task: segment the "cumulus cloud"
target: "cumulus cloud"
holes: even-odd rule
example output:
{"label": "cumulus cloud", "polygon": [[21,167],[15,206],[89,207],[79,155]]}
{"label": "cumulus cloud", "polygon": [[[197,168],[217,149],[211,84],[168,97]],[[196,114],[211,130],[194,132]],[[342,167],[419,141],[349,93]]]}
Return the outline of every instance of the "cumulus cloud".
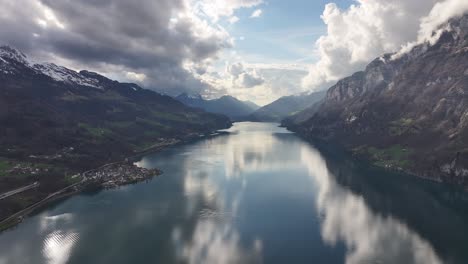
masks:
{"label": "cumulus cloud", "polygon": [[226,70],[231,76],[232,81],[236,88],[250,88],[261,85],[266,81],[262,76],[258,74],[256,70],[251,68],[246,68],[243,63],[239,62],[228,65]]}
{"label": "cumulus cloud", "polygon": [[416,0],[412,1],[400,0],[358,0],[356,4],[351,6],[346,10],[339,9],[336,4],[331,3],[326,5],[322,18],[327,27],[327,34],[318,39],[315,52],[320,56],[318,62],[311,66],[308,75],[303,81],[303,86],[313,90],[326,89],[339,79],[349,75],[356,71],[361,70],[373,59],[385,53],[398,51],[408,43],[423,39],[431,33],[434,28],[455,15],[468,11],[467,1],[461,0]]}
{"label": "cumulus cloud", "polygon": [[265,80],[264,79],[264,78],[260,76],[255,72],[251,73],[243,73],[239,78],[240,81],[244,87],[249,88],[250,88],[263,84]]}
{"label": "cumulus cloud", "polygon": [[242,63],[238,62],[239,63],[234,63],[227,66],[227,72],[231,74],[232,76],[236,78],[245,71],[244,66]]}
{"label": "cumulus cloud", "polygon": [[217,89],[211,89],[209,98],[214,98],[220,95],[227,93],[242,100],[254,100],[257,104],[262,105],[268,104],[282,96],[294,94],[302,93],[301,81],[307,74],[306,68],[302,65],[292,64],[258,63],[246,63],[236,62],[238,63],[227,64],[224,71],[209,71],[202,77],[203,81],[209,84]]}
{"label": "cumulus cloud", "polygon": [[[175,94],[189,89],[201,92],[210,88],[208,84],[195,77],[195,74],[203,74],[206,66],[216,61],[223,50],[233,47],[233,39],[225,29],[214,21],[221,17],[230,17],[237,8],[250,7],[260,4],[261,0],[204,1],[186,0],[141,0],[129,2],[125,0],[101,1],[4,0],[0,12],[0,38],[3,43],[12,45],[40,60],[47,60],[77,69],[91,69],[115,78],[135,80],[147,87],[171,94]],[[184,67],[191,64],[191,68]]]}
{"label": "cumulus cloud", "polygon": [[250,18],[257,18],[261,16],[263,12],[261,9],[257,9],[251,14]]}

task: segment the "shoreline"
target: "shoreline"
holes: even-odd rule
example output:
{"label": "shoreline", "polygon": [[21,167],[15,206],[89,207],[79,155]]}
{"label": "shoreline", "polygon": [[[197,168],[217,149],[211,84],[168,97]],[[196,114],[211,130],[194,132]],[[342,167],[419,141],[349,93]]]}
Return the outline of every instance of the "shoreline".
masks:
{"label": "shoreline", "polygon": [[[227,134],[229,132],[219,131],[214,131],[210,133],[193,135],[191,135],[182,139],[175,139],[169,143],[165,144],[156,144],[141,151],[135,152],[135,154],[127,157],[122,161],[119,161],[105,164],[97,168],[85,171],[78,174],[83,178],[80,182],[67,186],[51,194],[39,201],[5,218],[0,221],[0,233],[1,233],[17,226],[27,217],[36,210],[58,200],[70,197],[76,194],[80,194],[90,188],[102,189],[107,190],[116,188],[122,186],[134,184],[149,180],[164,173],[159,169],[147,169],[138,167],[133,163],[140,158],[151,153],[156,153],[164,150],[170,147],[193,142],[221,135]],[[119,166],[131,165],[135,169],[141,171],[146,170],[145,176],[137,179],[133,178],[122,181],[108,183],[112,180],[104,180],[98,179],[86,180],[87,174],[95,172],[95,173],[99,173],[100,171],[115,165]],[[82,186],[78,185],[85,184]]]}
{"label": "shoreline", "polygon": [[114,189],[120,186],[128,185],[150,180],[156,176],[163,174],[159,169],[148,169],[140,168],[133,164],[124,161],[105,165],[95,169],[81,173],[81,177],[85,177],[86,173],[94,172],[98,173],[110,166],[115,166],[118,168],[122,168],[126,166],[131,167],[142,172],[143,175],[136,176],[126,175],[118,175],[127,177],[123,180],[117,181],[113,178],[110,177],[101,179],[90,179],[84,178],[79,182],[65,187],[51,194],[39,201],[15,213],[0,221],[0,233],[14,227],[22,222],[24,218],[31,214],[36,210],[58,200],[73,196],[73,195],[81,193],[91,188],[102,189]]}
{"label": "shoreline", "polygon": [[444,180],[442,175],[435,177],[428,176],[428,174],[421,173],[411,170],[403,168],[391,166],[381,166],[376,164],[371,160],[364,155],[356,153],[342,145],[332,142],[324,140],[319,138],[315,138],[308,135],[304,135],[301,131],[297,131],[289,127],[284,126],[287,130],[293,132],[299,137],[313,145],[317,147],[321,150],[328,149],[328,148],[324,146],[331,146],[334,148],[339,150],[344,153],[355,161],[360,163],[364,163],[366,166],[393,173],[402,174],[414,178],[438,184],[450,186],[468,192],[468,186],[460,185],[456,183]]}

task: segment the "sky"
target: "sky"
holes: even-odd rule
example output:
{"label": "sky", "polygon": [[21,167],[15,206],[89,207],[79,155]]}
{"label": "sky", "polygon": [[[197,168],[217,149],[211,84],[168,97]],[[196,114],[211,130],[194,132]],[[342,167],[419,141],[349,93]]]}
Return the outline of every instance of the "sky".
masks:
{"label": "sky", "polygon": [[183,92],[202,95],[206,98],[215,98],[227,94],[262,105],[272,102],[282,96],[305,93],[327,89],[340,79],[364,68],[369,62],[385,53],[406,51],[416,44],[431,40],[433,30],[439,30],[448,19],[461,15],[468,10],[468,0],[302,0],[120,0],[0,0],[0,43],[16,47],[37,61],[51,62],[77,70],[87,69],[117,80],[137,83],[146,88],[170,95],[177,95]]}

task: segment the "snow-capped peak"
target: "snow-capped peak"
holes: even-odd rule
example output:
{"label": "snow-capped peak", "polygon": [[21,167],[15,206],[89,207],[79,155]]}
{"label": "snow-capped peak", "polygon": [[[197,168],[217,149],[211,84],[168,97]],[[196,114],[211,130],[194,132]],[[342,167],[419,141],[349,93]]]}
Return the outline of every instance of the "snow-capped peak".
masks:
{"label": "snow-capped peak", "polygon": [[7,74],[12,74],[19,73],[23,67],[31,67],[32,63],[27,59],[26,55],[16,49],[9,46],[0,46],[0,73]]}
{"label": "snow-capped peak", "polygon": [[0,46],[0,60],[3,62],[8,62],[5,60],[12,60],[25,64],[29,64],[29,62],[27,59],[26,55],[16,49],[9,46]]}
{"label": "snow-capped peak", "polygon": [[42,74],[48,76],[56,81],[62,82],[73,85],[86,86],[100,89],[104,89],[99,84],[98,75],[82,74],[68,68],[51,63],[36,63],[28,59],[26,55],[16,49],[9,46],[0,46],[0,73],[7,74],[15,74],[20,73],[23,69],[27,68],[39,74]]}

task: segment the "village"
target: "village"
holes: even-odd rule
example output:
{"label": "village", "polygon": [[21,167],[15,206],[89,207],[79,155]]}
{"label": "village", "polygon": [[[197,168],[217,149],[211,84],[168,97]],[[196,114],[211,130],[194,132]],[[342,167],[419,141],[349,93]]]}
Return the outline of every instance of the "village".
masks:
{"label": "village", "polygon": [[159,175],[163,172],[157,169],[148,169],[139,167],[129,162],[120,162],[106,165],[100,168],[94,170],[88,171],[82,174],[84,184],[92,182],[99,183],[106,189],[114,188],[119,186],[138,182],[150,179],[155,176]]}

